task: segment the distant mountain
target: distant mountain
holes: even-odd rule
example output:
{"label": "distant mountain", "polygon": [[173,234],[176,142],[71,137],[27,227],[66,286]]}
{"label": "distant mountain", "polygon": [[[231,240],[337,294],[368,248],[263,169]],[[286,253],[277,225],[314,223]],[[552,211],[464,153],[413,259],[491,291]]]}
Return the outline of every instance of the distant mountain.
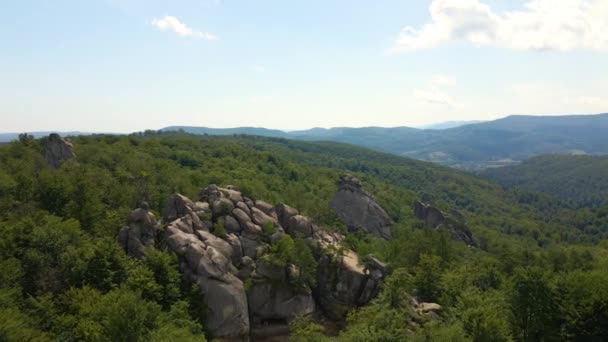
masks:
{"label": "distant mountain", "polygon": [[[73,131],[68,132],[50,131],[38,131],[36,132],[25,132],[37,138],[47,136],[52,133],[57,133],[63,136],[74,136],[87,135],[98,134],[96,133],[87,132]],[[0,133],[0,142],[9,142],[18,139],[19,134],[24,133],[23,131],[19,133]]]}
{"label": "distant mountain", "polygon": [[422,129],[435,129],[440,130],[445,129],[454,128],[466,125],[475,124],[480,123],[485,121],[477,120],[472,120],[470,121],[450,121],[438,123],[433,124],[419,127]]}
{"label": "distant mountain", "polygon": [[580,207],[598,207],[608,204],[608,156],[564,155],[545,155],[532,158],[518,165],[485,170],[481,175],[505,186],[521,188],[532,191],[546,193],[559,197],[563,200]]}
{"label": "distant mountain", "polygon": [[272,137],[289,137],[289,134],[283,131],[263,128],[251,127],[222,128],[195,127],[194,126],[171,126],[160,129],[163,131],[182,131],[193,134],[206,135],[231,135],[238,134]]}

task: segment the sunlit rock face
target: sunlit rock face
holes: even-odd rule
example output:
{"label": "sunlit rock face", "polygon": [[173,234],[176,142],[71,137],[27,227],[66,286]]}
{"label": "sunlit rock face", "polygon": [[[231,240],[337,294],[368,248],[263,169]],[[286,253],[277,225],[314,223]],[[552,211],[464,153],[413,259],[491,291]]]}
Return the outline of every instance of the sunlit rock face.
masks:
{"label": "sunlit rock face", "polygon": [[50,134],[46,141],[45,148],[45,158],[47,162],[50,166],[54,168],[58,168],[62,163],[68,160],[72,159],[76,157],[75,153],[73,151],[73,145],[68,141],[62,138],[58,134],[52,133],[54,134]]}
{"label": "sunlit rock face", "polygon": [[361,229],[373,235],[387,239],[391,239],[391,227],[392,223],[389,217],[383,208],[379,205],[374,197],[363,189],[360,180],[351,175],[341,175],[339,182],[339,189],[332,200],[331,205],[338,217],[347,227],[351,231]]}
{"label": "sunlit rock face", "polygon": [[[386,266],[379,261],[363,262],[356,253],[342,247],[343,235],[324,230],[294,208],[282,203],[275,206],[265,202],[244,197],[236,186],[221,187],[211,185],[199,192],[199,200],[195,202],[180,194],[175,194],[169,198],[163,211],[163,232],[158,234],[156,220],[146,207],[134,210],[129,219],[129,225],[122,229],[118,240],[129,255],[139,258],[145,257],[145,248],[153,248],[156,234],[163,242],[159,245],[178,255],[181,273],[189,282],[200,287],[206,309],[205,326],[213,336],[226,340],[245,341],[251,336],[265,336],[282,335],[289,331],[289,323],[299,315],[319,312],[332,319],[344,319],[348,310],[366,304],[377,295],[387,273]],[[304,239],[318,265],[315,281],[302,281],[300,268],[293,264],[279,264],[273,258],[273,248],[285,235]]]}

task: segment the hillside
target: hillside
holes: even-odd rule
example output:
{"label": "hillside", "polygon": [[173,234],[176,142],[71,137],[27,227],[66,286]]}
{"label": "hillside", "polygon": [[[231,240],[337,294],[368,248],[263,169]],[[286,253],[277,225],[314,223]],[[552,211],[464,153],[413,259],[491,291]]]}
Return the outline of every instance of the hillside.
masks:
{"label": "hillside", "polygon": [[597,207],[608,205],[608,180],[606,176],[608,172],[608,157],[598,156],[570,155],[546,155],[529,159],[517,165],[486,170],[481,175],[509,187],[515,187],[548,194],[558,197],[574,206],[583,207]]}
{"label": "hillside", "polygon": [[407,127],[374,127],[352,128],[341,127],[328,129],[314,128],[309,130],[286,132],[273,130],[244,128],[227,129],[223,130],[198,127],[177,127],[189,133],[200,134],[246,134],[268,136],[313,141],[328,141],[348,143],[390,153],[438,163],[458,168],[469,169],[482,169],[489,166],[508,165],[538,155],[552,153],[569,154],[567,153],[608,154],[608,142],[605,138],[605,133],[608,128],[608,114],[594,115],[550,116],[528,116],[516,115],[493,121],[477,123],[446,129],[419,129]]}
{"label": "hillside", "polygon": [[[113,340],[129,332],[129,341],[204,340],[203,333],[222,331],[206,312],[213,301],[186,281],[205,272],[216,272],[211,280],[231,284],[233,266],[242,272],[247,265],[222,263],[220,256],[197,268],[196,256],[211,244],[222,246],[230,225],[216,218],[215,210],[224,211],[227,206],[216,206],[209,196],[219,184],[227,194],[269,203],[286,203],[299,210],[298,221],[311,222],[332,234],[345,234],[341,246],[333,246],[338,259],[332,261],[310,252],[300,237],[272,242],[267,252],[269,260],[288,267],[303,296],[313,296],[319,304],[329,290],[345,297],[331,279],[309,277],[318,270],[324,276],[340,264],[352,274],[365,275],[372,255],[390,265],[390,275],[372,272],[375,282],[385,283],[375,299],[360,307],[322,306],[311,317],[298,317],[290,321],[291,337],[299,341],[410,341],[456,340],[460,341],[517,340],[601,339],[607,332],[602,324],[608,295],[605,244],[598,243],[608,236],[607,212],[572,209],[552,197],[524,191],[506,189],[490,181],[446,167],[340,143],[310,142],[247,136],[202,136],[149,132],[145,135],[72,137],[73,148],[58,168],[49,167],[47,140],[26,139],[0,146],[0,270],[0,323],[0,337],[4,340]],[[393,222],[389,239],[347,230],[330,205],[346,172],[356,175],[365,190],[374,196]],[[136,233],[162,216],[163,224],[157,240],[149,236],[146,243],[155,247],[142,259],[130,258],[116,241],[121,230]],[[194,208],[200,208],[200,220],[215,228],[204,234],[205,246],[185,254],[170,233],[185,241],[197,237],[183,236],[168,226],[185,230],[195,225]],[[422,198],[434,212],[451,218],[436,226],[420,219],[414,203]],[[453,225],[469,228],[478,248],[465,243],[449,232]],[[352,312],[344,321],[330,317],[333,310]],[[260,285],[254,281],[242,285],[249,296]],[[531,310],[537,313],[533,323],[518,320]],[[259,272],[271,278],[277,275],[258,262]],[[166,214],[174,208],[187,216]],[[530,299],[527,291],[544,294]],[[272,233],[272,227],[263,227],[263,235]],[[195,206],[183,198],[200,199]],[[360,265],[349,250],[362,257]],[[230,303],[226,315],[235,315]],[[273,323],[272,312],[264,317]],[[206,212],[213,206],[213,218]],[[259,312],[267,312],[263,302]]]}

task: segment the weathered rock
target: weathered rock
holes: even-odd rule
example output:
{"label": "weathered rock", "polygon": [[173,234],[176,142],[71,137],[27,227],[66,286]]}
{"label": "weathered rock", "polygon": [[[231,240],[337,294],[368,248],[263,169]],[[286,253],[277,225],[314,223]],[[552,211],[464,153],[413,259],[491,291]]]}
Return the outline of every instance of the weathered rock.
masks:
{"label": "weathered rock", "polygon": [[448,230],[454,239],[459,240],[470,246],[477,247],[477,243],[475,240],[469,227],[466,225],[464,215],[454,210],[452,215],[448,215],[432,205],[416,201],[414,207],[414,212],[415,216],[424,222],[426,226],[436,229],[444,228]]}
{"label": "weathered rock", "polygon": [[269,224],[273,225],[277,225],[278,223],[276,219],[266,214],[259,209],[255,207],[253,207],[252,209],[251,207],[252,218],[253,222],[258,225],[263,226]]}
{"label": "weathered rock", "polygon": [[[283,204],[274,207],[262,201],[254,202],[247,198],[239,198],[240,194],[236,188],[222,188],[211,185],[201,192],[201,201],[195,203],[178,194],[171,197],[163,212],[165,220],[171,220],[165,230],[164,246],[178,255],[181,269],[185,280],[201,288],[206,309],[205,325],[214,336],[226,341],[247,340],[248,336],[271,336],[275,333],[287,331],[289,322],[299,314],[310,314],[319,306],[329,317],[342,319],[349,309],[368,303],[377,294],[388,267],[375,258],[366,258],[362,264],[355,253],[346,250],[344,256],[337,256],[343,236],[323,230],[316,226],[310,218],[300,215],[297,210]],[[300,269],[294,264],[284,265],[275,261],[270,254],[272,246],[286,234],[279,222],[284,225],[288,233],[295,236],[302,235],[313,250],[319,264],[317,284],[314,291],[303,281]],[[155,238],[142,237],[142,227],[157,227],[155,217],[145,208],[134,211],[129,217],[129,226],[123,229],[118,237],[120,244],[141,252],[146,244],[152,246]],[[228,234],[215,235],[198,226],[217,228],[221,223]],[[244,279],[250,284],[246,291],[243,283]],[[142,252],[130,254],[139,257],[144,256]],[[276,232],[270,233],[269,223]]]}
{"label": "weathered rock", "polygon": [[188,198],[180,194],[175,194],[169,198],[163,210],[163,218],[164,222],[173,222],[179,219],[183,219],[187,224],[191,226],[193,230],[208,230],[208,227],[202,222],[200,218],[195,212],[195,204]]}
{"label": "weathered rock", "polygon": [[267,215],[272,217],[277,220],[277,215],[274,206],[268,203],[261,200],[256,200],[255,203],[255,207],[263,212]]}
{"label": "weathered rock", "polygon": [[[235,208],[232,212],[233,215],[241,226],[241,229],[244,229],[246,224],[252,222],[252,221],[249,215],[243,209],[239,208]],[[242,203],[244,202],[240,202],[238,203]]]}
{"label": "weathered rock", "polygon": [[351,175],[344,175],[340,177],[339,189],[332,200],[331,205],[340,220],[346,225],[349,230],[353,230],[362,229],[367,232],[386,239],[391,239],[391,232],[390,227],[392,223],[384,209],[378,204],[373,196],[362,189],[362,184],[357,178]]}
{"label": "weathered rock", "polygon": [[294,236],[300,235],[305,238],[312,236],[314,231],[315,231],[315,227],[311,219],[305,216],[297,215],[290,217],[285,228],[288,235]]}
{"label": "weathered rock", "polygon": [[224,197],[224,195],[220,190],[220,189],[217,185],[213,184],[211,184],[204,189],[199,193],[199,197],[200,201],[211,203],[212,203]]}
{"label": "weathered rock", "polygon": [[[323,241],[319,243],[324,247],[319,260],[317,286],[314,290],[318,300],[318,304],[329,318],[341,320],[351,308],[361,306],[366,304],[376,297],[380,290],[386,273],[381,269],[364,267],[357,254],[350,250],[344,250],[342,256],[335,255],[335,249],[328,248],[328,246],[338,246],[340,241],[327,243],[335,238],[329,234],[324,234]],[[374,267],[374,263],[370,263],[369,267]],[[317,237],[322,236],[317,233]]]}
{"label": "weathered rock", "polygon": [[243,251],[242,247],[241,242],[238,236],[234,234],[227,234],[225,239],[232,248],[232,261],[235,266],[237,266],[241,263],[243,256]]}
{"label": "weathered rock", "polygon": [[199,201],[194,204],[194,209],[196,213],[211,213],[211,209],[209,203],[205,202],[201,202]]}
{"label": "weathered rock", "polygon": [[247,292],[250,312],[253,321],[260,322],[264,324],[284,324],[289,322],[299,315],[311,314],[315,309],[315,305],[314,300],[310,292],[297,291],[285,284],[273,282],[256,282]]}
{"label": "weathered rock", "polygon": [[128,221],[128,226],[123,227],[119,233],[118,238],[118,242],[128,255],[137,258],[144,258],[145,248],[150,248],[154,246],[155,238],[159,228],[154,214],[149,211],[149,207],[147,203],[143,202],[138,209],[134,210],[129,216]]}
{"label": "weathered rock", "polygon": [[218,224],[223,224],[226,231],[232,233],[240,234],[242,230],[242,227],[237,220],[233,217],[229,215],[225,215],[227,216],[223,216],[218,219]]}
{"label": "weathered rock", "polygon": [[221,198],[213,202],[212,209],[213,217],[217,217],[221,216],[228,215],[231,213],[234,208],[234,206],[233,202],[226,198]]}
{"label": "weathered rock", "polygon": [[217,250],[221,253],[227,258],[232,260],[233,255],[234,251],[233,247],[226,241],[216,236],[209,232],[199,230],[195,232],[199,239],[203,242],[208,246],[211,246]]}
{"label": "weathered rock", "polygon": [[75,153],[73,151],[73,144],[66,140],[61,138],[61,136],[55,133],[49,135],[46,141],[45,148],[45,158],[47,162],[50,166],[54,168],[58,168],[62,163],[68,160],[72,159],[76,157]]}
{"label": "weathered rock", "polygon": [[240,192],[235,190],[230,189],[226,189],[225,192],[226,197],[232,201],[234,203],[242,202],[243,200],[243,198]]}
{"label": "weathered rock", "polygon": [[275,212],[276,210],[278,220],[281,226],[286,227],[290,218],[296,215],[300,215],[298,210],[287,205],[282,203],[279,203],[275,208]]}
{"label": "weathered rock", "polygon": [[258,255],[258,247],[262,247],[262,242],[258,241],[260,240],[250,238],[244,235],[240,235],[240,239],[243,251],[243,254],[248,257],[253,259],[257,259]]}
{"label": "weathered rock", "polygon": [[[247,299],[242,281],[235,276],[236,270],[231,260],[218,250],[226,248],[232,250],[231,246],[224,241],[220,244],[217,238],[206,232],[196,232],[207,240],[203,241],[193,234],[189,234],[170,226],[167,230],[167,247],[179,255],[182,262],[180,267],[187,277],[201,288],[207,310],[205,325],[213,335],[224,338],[246,338],[249,334],[249,313]],[[219,247],[217,248],[211,245],[213,244]]]}
{"label": "weathered rock", "polygon": [[236,205],[236,207],[240,209],[248,215],[246,216],[250,216],[251,214],[251,212],[249,206],[244,202],[237,202]]}
{"label": "weathered rock", "polygon": [[265,278],[276,281],[285,281],[286,275],[286,271],[284,267],[276,264],[266,256],[259,259],[256,264],[256,270],[257,276]]}

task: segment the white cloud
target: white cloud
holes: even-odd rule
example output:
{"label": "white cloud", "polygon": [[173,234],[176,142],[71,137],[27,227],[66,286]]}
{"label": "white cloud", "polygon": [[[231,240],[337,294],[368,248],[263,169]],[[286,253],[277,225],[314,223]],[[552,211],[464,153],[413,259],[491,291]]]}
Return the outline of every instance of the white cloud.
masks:
{"label": "white cloud", "polygon": [[488,5],[479,0],[433,0],[430,6],[431,21],[417,29],[410,26],[405,27],[399,35],[391,51],[400,52],[433,48],[450,41],[463,41],[478,45],[488,45],[511,49],[528,50],[570,50],[575,49],[608,50],[608,0],[529,0],[521,10],[498,13]]}
{"label": "white cloud", "polygon": [[424,102],[434,104],[442,105],[450,107],[459,107],[462,105],[451,96],[446,93],[442,88],[452,86],[453,86],[457,83],[454,80],[446,76],[439,75],[432,78],[428,83],[426,87],[414,91],[414,96],[418,99]]}
{"label": "white cloud", "polygon": [[215,40],[218,38],[211,33],[195,30],[189,27],[183,23],[177,18],[173,16],[166,16],[160,19],[155,19],[150,23],[157,28],[162,31],[170,31],[175,33],[183,37],[190,37],[198,39],[209,40]]}

